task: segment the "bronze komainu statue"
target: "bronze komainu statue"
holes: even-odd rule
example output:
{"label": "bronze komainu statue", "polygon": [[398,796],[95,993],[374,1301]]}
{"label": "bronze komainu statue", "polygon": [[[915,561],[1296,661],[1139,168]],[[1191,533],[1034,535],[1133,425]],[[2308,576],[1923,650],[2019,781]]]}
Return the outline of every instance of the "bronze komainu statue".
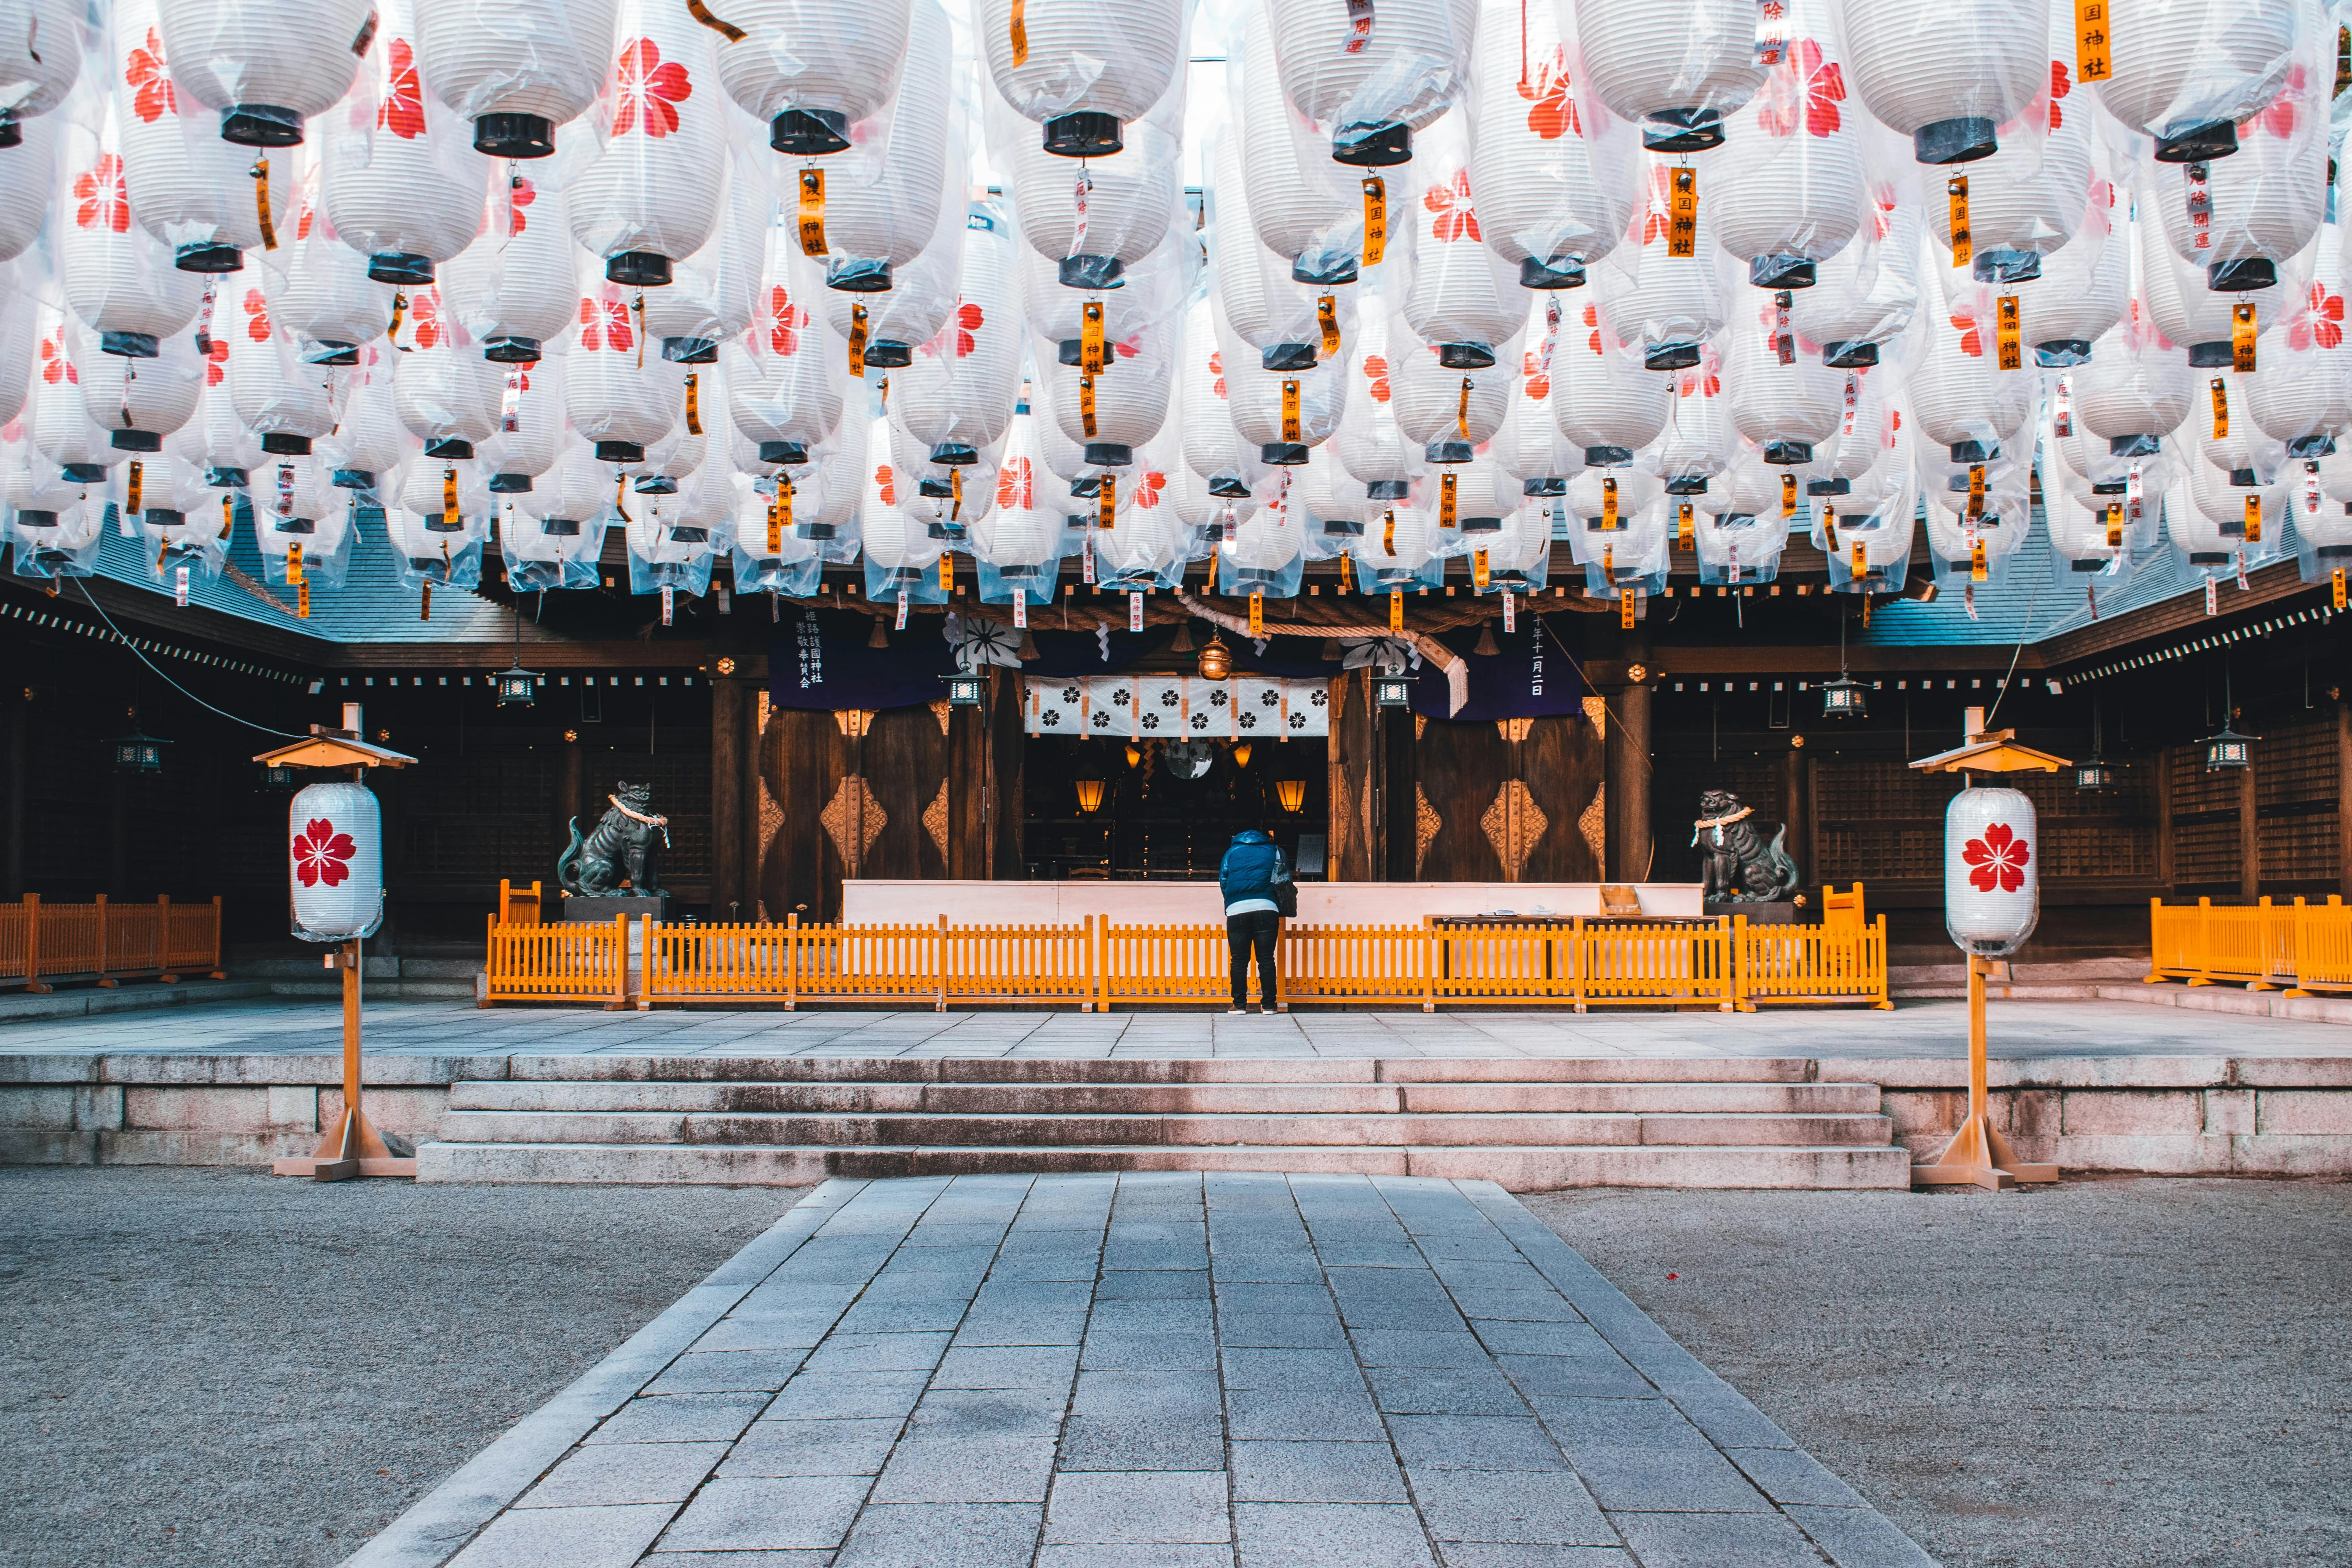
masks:
{"label": "bronze komainu statue", "polygon": [[1799,880],[1799,869],[1782,847],[1786,825],[1777,826],[1768,845],[1749,819],[1753,811],[1727,791],[1709,790],[1703,793],[1692,843],[1703,851],[1703,898],[1708,901],[1774,902],[1787,898]]}
{"label": "bronze komainu statue", "polygon": [[591,833],[583,838],[576,817],[571,821],[571,844],[559,858],[556,870],[557,882],[565,893],[581,896],[657,896],[660,892],[654,839],[658,833],[663,847],[667,847],[667,817],[650,812],[650,784],[618,782],[608,810]]}

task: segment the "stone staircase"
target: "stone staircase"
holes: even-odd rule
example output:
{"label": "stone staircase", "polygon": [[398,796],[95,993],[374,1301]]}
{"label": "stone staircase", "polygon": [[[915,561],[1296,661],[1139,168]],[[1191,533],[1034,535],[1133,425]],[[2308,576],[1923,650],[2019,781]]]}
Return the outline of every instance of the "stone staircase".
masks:
{"label": "stone staircase", "polygon": [[1487,1178],[1516,1191],[1585,1186],[1907,1188],[1911,1165],[1873,1084],[1811,1082],[1805,1059],[1468,1059],[605,1058],[577,1057],[515,1058],[506,1079],[454,1082],[436,1141],[420,1144],[418,1177],[425,1181],[802,1184],[834,1176],[1133,1171],[1289,1171]]}

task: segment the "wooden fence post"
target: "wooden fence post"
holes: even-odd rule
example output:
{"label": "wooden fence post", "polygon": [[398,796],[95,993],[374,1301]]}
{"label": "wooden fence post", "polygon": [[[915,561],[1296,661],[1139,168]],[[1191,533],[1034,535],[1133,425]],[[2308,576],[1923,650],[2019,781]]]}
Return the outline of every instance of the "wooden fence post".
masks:
{"label": "wooden fence post", "polygon": [[1423,1014],[1433,1014],[1438,975],[1439,942],[1437,929],[1430,916],[1423,915],[1423,936],[1425,953],[1423,1005]]}
{"label": "wooden fence post", "polygon": [[163,973],[158,977],[164,984],[176,984],[180,976],[172,960],[169,939],[171,910],[170,895],[158,894],[158,927],[160,950],[157,954],[157,965]]}
{"label": "wooden fence post", "polygon": [[97,984],[102,988],[116,988],[117,983],[109,973],[108,922],[109,904],[108,894],[96,894],[96,948],[95,969],[98,975]]}
{"label": "wooden fence post", "polygon": [[613,926],[616,952],[616,963],[613,994],[607,1010],[618,1011],[625,1007],[629,972],[627,958],[628,932],[628,917],[625,914],[614,914]]}
{"label": "wooden fence post", "polygon": [[1744,914],[1735,914],[1730,937],[1730,951],[1727,955],[1727,973],[1724,978],[1728,997],[1721,1010],[1727,1012],[1756,1010],[1746,995],[1745,986],[1748,922]]}
{"label": "wooden fence post", "polygon": [[2192,987],[2210,984],[2211,951],[2210,919],[2211,901],[2210,896],[2201,896],[2199,900],[2198,939],[2195,967],[2198,973],[2188,980],[2188,984]]}
{"label": "wooden fence post", "polygon": [[935,939],[934,960],[936,984],[935,1011],[944,1013],[947,992],[949,917],[943,912],[938,918],[938,933]]}
{"label": "wooden fence post", "polygon": [[797,984],[800,955],[799,925],[797,912],[788,913],[785,932],[787,991],[786,1005],[788,1012],[797,1009]]}
{"label": "wooden fence post", "polygon": [[39,932],[40,895],[27,891],[24,896],[24,902],[26,907],[26,956],[27,991],[32,994],[47,994],[52,989],[39,980],[40,948]]}

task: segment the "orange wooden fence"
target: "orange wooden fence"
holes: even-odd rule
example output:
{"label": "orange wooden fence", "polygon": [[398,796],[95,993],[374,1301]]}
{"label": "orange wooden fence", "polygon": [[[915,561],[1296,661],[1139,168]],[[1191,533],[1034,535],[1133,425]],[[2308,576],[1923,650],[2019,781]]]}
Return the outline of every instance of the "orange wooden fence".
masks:
{"label": "orange wooden fence", "polygon": [[2314,905],[2298,897],[2289,904],[2275,904],[2266,896],[2252,906],[2215,906],[2206,898],[2192,906],[2168,905],[2151,900],[2151,967],[2148,983],[2181,978],[2193,987],[2221,982],[2242,984],[2251,990],[2285,989],[2290,996],[2318,991],[2352,990],[2352,907],[2332,895],[2325,904]]}
{"label": "orange wooden fence", "polygon": [[609,1010],[625,1006],[629,993],[631,936],[626,917],[617,916],[610,921],[501,925],[493,915],[488,920],[485,1004],[516,1001],[601,1001]]}
{"label": "orange wooden fence", "polygon": [[112,986],[122,978],[156,977],[171,983],[188,973],[220,978],[221,901],[174,905],[166,896],[151,904],[115,904],[101,894],[93,904],[45,904],[37,894],[26,894],[20,904],[0,904],[0,985],[22,985],[34,992],[49,991],[48,979],[95,979],[100,986]]}

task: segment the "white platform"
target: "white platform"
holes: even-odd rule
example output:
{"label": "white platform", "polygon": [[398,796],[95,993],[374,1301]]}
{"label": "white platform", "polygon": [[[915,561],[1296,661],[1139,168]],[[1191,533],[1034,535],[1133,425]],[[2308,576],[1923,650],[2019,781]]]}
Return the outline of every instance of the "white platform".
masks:
{"label": "white platform", "polygon": [[[844,885],[844,921],[854,923],[935,922],[942,913],[957,923],[1018,924],[1076,924],[1093,914],[1122,923],[1221,923],[1223,910],[1213,881],[845,879]],[[1300,921],[1319,924],[1417,924],[1426,915],[1468,915],[1507,911],[1535,917],[1599,916],[1600,884],[1471,882],[1356,883],[1307,881],[1298,884]],[[1697,916],[1703,912],[1700,884],[1641,884],[1638,894],[1644,914]]]}

